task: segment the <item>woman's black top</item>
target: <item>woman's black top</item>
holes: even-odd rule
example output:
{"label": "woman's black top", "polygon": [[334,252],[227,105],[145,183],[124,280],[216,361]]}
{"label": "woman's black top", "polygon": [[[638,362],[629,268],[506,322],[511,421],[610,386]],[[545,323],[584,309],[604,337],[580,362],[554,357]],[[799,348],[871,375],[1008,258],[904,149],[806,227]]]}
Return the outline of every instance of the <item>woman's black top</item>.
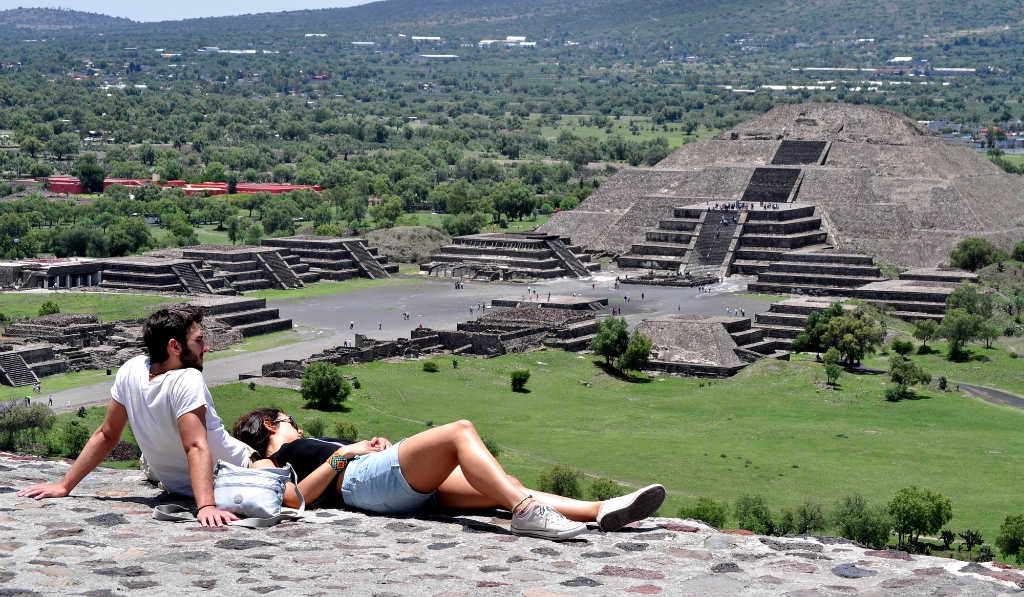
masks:
{"label": "woman's black top", "polygon": [[[295,471],[300,482],[325,463],[339,447],[352,444],[352,440],[341,438],[311,438],[309,439],[299,439],[282,445],[277,452],[268,457],[276,466],[282,467],[289,463]],[[336,482],[332,482],[322,495],[312,502],[309,506],[322,505],[325,499],[329,499],[332,505],[341,503],[341,496],[337,494]]]}

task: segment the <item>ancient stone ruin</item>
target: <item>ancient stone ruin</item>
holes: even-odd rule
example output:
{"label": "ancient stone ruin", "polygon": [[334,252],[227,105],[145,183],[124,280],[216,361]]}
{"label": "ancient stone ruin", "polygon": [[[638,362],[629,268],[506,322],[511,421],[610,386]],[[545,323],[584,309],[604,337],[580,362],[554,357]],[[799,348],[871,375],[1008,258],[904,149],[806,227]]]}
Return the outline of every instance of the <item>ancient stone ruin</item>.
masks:
{"label": "ancient stone ruin", "polygon": [[[71,314],[58,313],[8,324],[5,334],[8,338],[0,343],[0,383],[13,386],[34,385],[42,377],[87,369],[101,369],[118,367],[131,358],[146,352],[142,339],[142,318],[101,323],[94,314]],[[202,306],[208,315],[202,323],[205,338],[212,350],[221,350],[250,336],[291,329],[292,320],[279,318],[278,309],[266,308],[266,298],[209,297],[196,299],[192,304]]]}
{"label": "ancient stone ruin", "polygon": [[567,276],[581,278],[588,277],[600,269],[600,263],[591,263],[591,257],[567,237],[548,234],[526,233],[512,233],[506,234],[488,233],[454,237],[450,245],[443,247],[439,254],[431,256],[430,261],[421,265],[421,271],[437,276],[492,280],[543,279]]}
{"label": "ancient stone ruin", "polygon": [[427,358],[439,355],[474,356],[487,358],[529,351],[543,346],[571,351],[587,350],[600,325],[593,311],[607,305],[607,299],[565,300],[575,297],[552,297],[553,301],[546,303],[537,302],[524,306],[517,302],[510,308],[499,308],[477,319],[457,324],[457,330],[438,330],[420,327],[411,330],[409,339],[375,340],[356,333],[353,344],[334,347],[301,360],[287,360],[264,364],[260,372],[240,375],[241,380],[257,377],[300,378],[310,363],[323,361],[338,365],[345,365],[394,358]]}
{"label": "ancient stone ruin", "polygon": [[386,278],[399,270],[397,265],[388,263],[387,257],[377,254],[377,249],[366,245],[366,239],[305,236],[263,239],[263,246],[214,244],[158,250],[141,256],[102,259],[52,260],[31,260],[0,265],[0,286],[17,289],[34,288],[73,288],[171,293],[203,294],[232,296],[244,292],[273,288],[283,289],[298,288],[320,280],[343,280],[358,277],[375,279]]}
{"label": "ancient stone ruin", "polygon": [[[619,267],[677,271],[694,276],[758,275],[750,291],[856,297],[896,305],[899,316],[912,320],[932,315],[964,273],[941,269],[954,245],[967,236],[985,237],[1005,248],[1024,237],[1024,189],[1017,178],[1004,172],[974,151],[949,145],[915,122],[881,108],[836,104],[804,104],[779,107],[713,139],[683,146],[653,168],[621,170],[572,211],[557,213],[537,231],[572,238],[585,252],[615,254]],[[877,258],[905,270],[923,270],[890,282],[874,266]]]}
{"label": "ancient stone ruin", "polygon": [[788,346],[766,337],[762,329],[752,327],[750,319],[743,317],[724,317],[697,315],[672,315],[641,320],[636,329],[647,336],[652,342],[650,361],[644,369],[691,377],[725,378],[734,375],[751,363],[762,358],[789,359]]}

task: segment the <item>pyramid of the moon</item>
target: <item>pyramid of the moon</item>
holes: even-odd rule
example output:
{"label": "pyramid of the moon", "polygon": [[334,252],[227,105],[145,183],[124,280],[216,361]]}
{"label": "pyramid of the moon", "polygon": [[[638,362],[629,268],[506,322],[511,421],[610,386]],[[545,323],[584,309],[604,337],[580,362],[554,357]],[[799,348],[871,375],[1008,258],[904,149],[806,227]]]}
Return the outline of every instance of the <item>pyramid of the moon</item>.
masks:
{"label": "pyramid of the moon", "polygon": [[[881,108],[831,103],[784,105],[709,140],[685,145],[652,168],[623,169],[572,211],[557,213],[539,230],[567,237],[590,252],[607,252],[619,256],[619,266],[665,268],[703,266],[733,273],[747,269],[754,274],[791,251],[829,249],[845,254],[858,253],[876,257],[905,269],[937,266],[947,261],[951,249],[966,236],[985,237],[1007,250],[1024,236],[1024,177],[1007,174],[972,149],[949,145],[917,122]],[[714,216],[714,224],[742,215],[732,246],[716,250],[715,239],[702,239],[716,232],[706,208],[739,201],[760,206],[771,205],[771,209],[740,214],[736,211]]]}

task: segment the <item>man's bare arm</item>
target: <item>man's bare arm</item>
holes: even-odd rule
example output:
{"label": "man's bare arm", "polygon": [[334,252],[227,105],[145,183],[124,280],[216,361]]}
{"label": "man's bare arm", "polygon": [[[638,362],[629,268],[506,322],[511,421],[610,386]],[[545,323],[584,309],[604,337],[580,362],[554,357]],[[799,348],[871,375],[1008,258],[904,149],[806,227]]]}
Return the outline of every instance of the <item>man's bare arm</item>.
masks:
{"label": "man's bare arm", "polygon": [[80,481],[100,464],[116,446],[128,421],[126,407],[111,398],[104,420],[98,429],[93,433],[81,454],[70,469],[58,483],[33,485],[18,492],[19,497],[31,497],[37,499],[67,496],[77,485]]}
{"label": "man's bare arm", "polygon": [[178,426],[184,450],[187,456],[190,478],[198,509],[197,518],[202,526],[222,526],[238,519],[233,513],[216,509],[213,488],[213,467],[212,458],[207,439],[206,417],[206,407],[202,406],[185,414],[178,418]]}

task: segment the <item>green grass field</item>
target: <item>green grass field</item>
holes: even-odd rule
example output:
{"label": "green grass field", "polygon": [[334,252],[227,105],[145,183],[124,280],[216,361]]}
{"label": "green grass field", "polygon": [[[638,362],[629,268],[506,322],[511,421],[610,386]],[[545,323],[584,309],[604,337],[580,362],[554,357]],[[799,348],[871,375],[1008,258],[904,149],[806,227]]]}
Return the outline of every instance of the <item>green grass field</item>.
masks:
{"label": "green grass field", "polygon": [[36,317],[41,304],[48,300],[56,301],[62,313],[93,313],[102,321],[145,317],[161,307],[182,302],[183,299],[163,296],[118,294],[83,292],[54,292],[48,293],[6,292],[0,294],[0,312],[9,318],[19,318]]}
{"label": "green grass field", "polygon": [[[700,495],[733,502],[741,492],[763,492],[775,510],[811,498],[828,504],[843,496],[859,492],[875,502],[888,500],[899,487],[912,484],[930,487],[954,499],[953,529],[978,528],[991,542],[1004,516],[1022,512],[1016,480],[1024,476],[1024,439],[1019,432],[1024,412],[935,389],[917,389],[916,398],[891,404],[882,398],[886,375],[843,375],[838,391],[824,390],[822,367],[809,359],[758,362],[732,379],[709,383],[694,379],[662,378],[645,383],[628,383],[604,373],[591,358],[552,350],[492,359],[461,359],[457,370],[448,359],[439,359],[440,373],[423,373],[419,362],[392,364],[380,362],[344,368],[345,373],[357,375],[363,385],[346,404],[346,412],[326,413],[304,410],[297,392],[236,384],[212,388],[219,412],[228,425],[247,409],[274,404],[303,422],[318,415],[330,421],[342,416],[356,423],[363,438],[381,434],[395,440],[459,418],[472,419],[482,435],[507,448],[500,460],[507,470],[532,486],[538,471],[557,461],[634,485],[663,482],[671,493],[662,514],[674,515],[679,506]],[[527,393],[512,393],[507,373],[518,366],[532,370]],[[979,376],[1004,370],[1007,365],[998,359],[982,364]],[[99,408],[89,421],[93,426],[103,414]]]}
{"label": "green grass field", "polygon": [[304,341],[310,339],[315,336],[315,330],[302,329],[300,330],[288,330],[246,338],[243,342],[232,345],[225,349],[210,353],[204,358],[208,361],[243,354],[263,351]]}

